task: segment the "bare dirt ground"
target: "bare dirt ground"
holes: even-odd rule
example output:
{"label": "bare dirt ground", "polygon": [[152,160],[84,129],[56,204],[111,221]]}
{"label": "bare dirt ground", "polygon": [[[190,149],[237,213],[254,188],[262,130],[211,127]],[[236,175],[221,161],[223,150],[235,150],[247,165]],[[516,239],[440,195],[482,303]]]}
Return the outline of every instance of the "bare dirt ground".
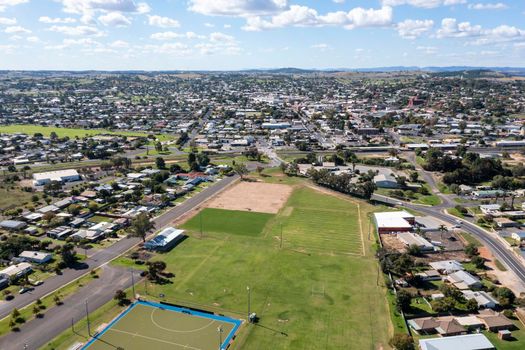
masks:
{"label": "bare dirt ground", "polygon": [[525,293],[525,287],[516,277],[513,272],[509,271],[500,271],[497,267],[495,263],[495,259],[489,250],[485,247],[479,247],[478,250],[481,256],[486,260],[485,265],[491,270],[486,274],[495,276],[503,286],[505,286],[512,290],[519,297],[522,293]]}
{"label": "bare dirt ground", "polygon": [[206,206],[212,208],[269,213],[273,214],[278,213],[287,201],[293,190],[292,186],[277,184],[272,184],[256,182],[241,182],[236,185],[219,194],[218,196],[208,202]]}

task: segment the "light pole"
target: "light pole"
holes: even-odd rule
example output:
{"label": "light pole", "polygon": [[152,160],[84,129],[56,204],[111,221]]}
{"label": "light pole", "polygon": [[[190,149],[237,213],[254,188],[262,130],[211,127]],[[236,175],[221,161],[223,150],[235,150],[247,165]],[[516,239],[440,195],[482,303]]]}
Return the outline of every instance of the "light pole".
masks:
{"label": "light pole", "polygon": [[249,286],[247,286],[248,300],[248,320],[249,320],[251,312],[251,290]]}
{"label": "light pole", "polygon": [[136,297],[134,282],[134,278],[133,269],[130,269],[131,274],[132,286],[133,299],[137,298]]}
{"label": "light pole", "polygon": [[223,330],[222,326],[219,326],[217,329],[219,337],[219,350],[220,350],[224,349],[222,347],[222,334]]}
{"label": "light pole", "polygon": [[88,331],[88,335],[91,336],[90,327],[89,313],[88,306],[88,301],[87,298],[85,302],[86,316]]}

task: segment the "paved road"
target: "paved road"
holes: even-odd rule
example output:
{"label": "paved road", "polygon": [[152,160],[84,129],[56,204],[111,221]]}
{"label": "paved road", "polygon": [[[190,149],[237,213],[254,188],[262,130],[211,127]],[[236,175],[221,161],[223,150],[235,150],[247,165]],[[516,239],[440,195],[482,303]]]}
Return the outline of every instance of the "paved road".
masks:
{"label": "paved road", "polygon": [[[392,199],[388,197],[374,194],[372,198],[374,200],[414,210],[426,215],[432,216],[451,225],[456,225],[459,219],[462,224],[462,230],[473,235],[485,245],[495,256],[512,270],[521,281],[525,284],[525,267],[520,259],[512,252],[507,249],[505,245],[490,233],[469,222],[469,221],[450,216],[441,211],[441,207],[435,207],[416,205]],[[400,205],[397,203],[403,203]]]}
{"label": "paved road", "polygon": [[[113,297],[116,290],[129,288],[132,282],[131,273],[120,267],[104,266],[99,279],[95,279],[87,285],[83,287],[76,293],[63,300],[64,304],[60,306],[56,306],[44,311],[44,318],[40,319],[34,319],[21,326],[20,332],[12,332],[0,339],[0,349],[5,350],[23,350],[26,343],[28,350],[36,350],[50,341],[57,335],[70,328],[72,319],[75,323],[85,318],[85,302],[88,301],[88,308],[91,312],[110,301]],[[134,271],[135,281],[140,279],[139,271]]]}
{"label": "paved road", "polygon": [[[64,270],[62,275],[58,275],[48,278],[43,285],[36,287],[32,292],[20,295],[16,295],[15,299],[9,302],[0,301],[0,319],[8,316],[15,307],[20,309],[29,304],[38,298],[41,298],[68,283],[82,276],[92,270],[102,266],[130,249],[141,242],[139,238],[125,238],[105,249],[98,251],[88,258],[79,269],[68,269]],[[156,229],[159,229],[170,224],[174,220],[195,208],[234,182],[238,180],[239,176],[233,176],[224,178],[213,185],[196,194],[192,197],[179,205],[162,214],[154,220]]]}

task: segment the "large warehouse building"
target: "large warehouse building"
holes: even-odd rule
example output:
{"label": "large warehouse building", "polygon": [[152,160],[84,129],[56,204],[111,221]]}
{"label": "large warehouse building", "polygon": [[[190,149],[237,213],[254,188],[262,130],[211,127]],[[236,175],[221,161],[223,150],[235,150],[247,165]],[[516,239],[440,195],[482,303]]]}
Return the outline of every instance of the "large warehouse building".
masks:
{"label": "large warehouse building", "polygon": [[34,186],[42,186],[53,181],[62,182],[69,182],[80,181],[81,178],[76,169],[68,169],[64,170],[38,173],[33,174],[33,182]]}
{"label": "large warehouse building", "polygon": [[412,230],[415,223],[415,216],[405,211],[395,211],[393,212],[385,212],[375,213],[374,217],[378,231],[378,233],[388,233],[403,232],[407,232]]}

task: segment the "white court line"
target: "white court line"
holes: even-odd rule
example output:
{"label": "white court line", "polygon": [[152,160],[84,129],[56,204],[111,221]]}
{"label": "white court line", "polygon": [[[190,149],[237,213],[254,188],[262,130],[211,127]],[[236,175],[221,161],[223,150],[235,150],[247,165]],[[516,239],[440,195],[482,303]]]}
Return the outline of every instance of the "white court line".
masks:
{"label": "white court line", "polygon": [[177,330],[166,328],[162,326],[161,326],[154,320],[153,315],[157,310],[156,308],[152,310],[150,317],[152,322],[155,326],[159,328],[170,332],[181,333],[191,333],[200,331],[205,329],[206,328],[207,328],[215,322],[215,320],[212,320],[211,322],[204,326],[198,329],[190,330],[187,331]]}
{"label": "white court line", "polygon": [[185,345],[181,344],[167,341],[156,338],[154,338],[137,334],[138,333],[133,333],[120,330],[111,328],[107,331],[110,331],[131,335],[143,338],[150,340],[164,343],[177,346],[188,349],[198,350],[202,350],[201,348],[191,347],[193,346]]}

